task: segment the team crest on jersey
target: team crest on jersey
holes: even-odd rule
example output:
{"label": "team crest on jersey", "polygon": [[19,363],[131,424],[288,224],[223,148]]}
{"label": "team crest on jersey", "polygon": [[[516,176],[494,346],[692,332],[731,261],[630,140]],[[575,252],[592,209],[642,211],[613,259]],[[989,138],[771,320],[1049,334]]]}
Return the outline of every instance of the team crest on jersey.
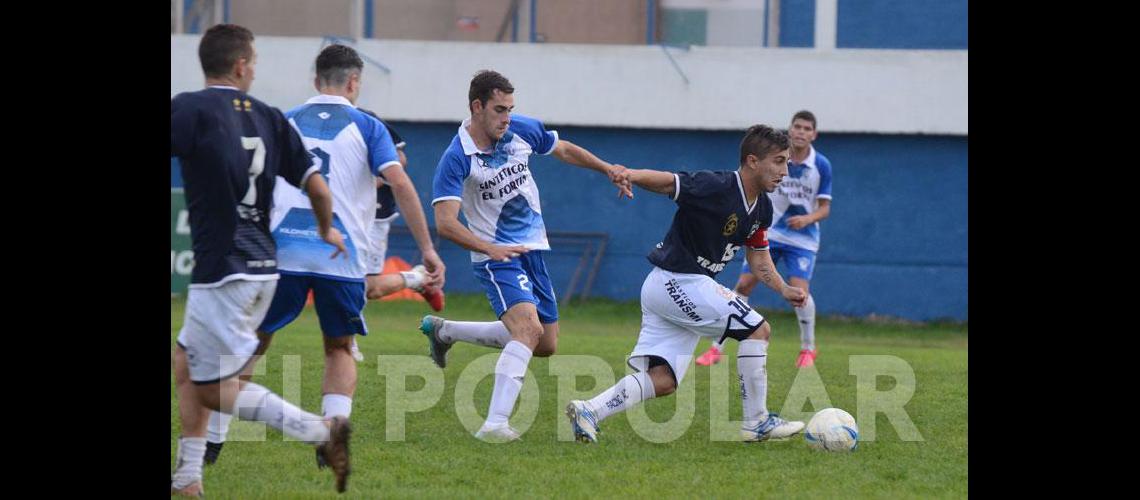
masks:
{"label": "team crest on jersey", "polygon": [[238,99],[233,99],[232,102],[235,111],[239,111],[241,110],[240,106],[242,102]]}
{"label": "team crest on jersey", "polygon": [[247,112],[251,112],[251,101],[247,100],[244,100],[243,103],[244,110]]}
{"label": "team crest on jersey", "polygon": [[737,231],[738,223],[738,216],[734,213],[728,217],[722,233],[725,236],[730,236]]}

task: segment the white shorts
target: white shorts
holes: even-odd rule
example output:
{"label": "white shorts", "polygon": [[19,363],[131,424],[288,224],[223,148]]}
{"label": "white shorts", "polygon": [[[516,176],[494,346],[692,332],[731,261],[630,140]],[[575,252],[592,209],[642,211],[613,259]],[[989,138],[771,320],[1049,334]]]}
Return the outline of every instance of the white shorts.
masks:
{"label": "white shorts", "polygon": [[387,220],[374,220],[370,230],[371,247],[368,249],[366,259],[366,275],[376,275],[382,273],[388,247],[388,239],[391,223],[395,216]]}
{"label": "white shorts", "polygon": [[649,356],[658,356],[668,362],[679,384],[687,370],[700,337],[719,339],[725,336],[740,339],[752,334],[763,323],[764,318],[733,292],[709,277],[701,274],[674,273],[655,267],[645,279],[641,292],[642,324],[638,340],[628,362],[631,367],[642,372],[649,368]]}
{"label": "white shorts", "polygon": [[215,383],[237,375],[251,359],[258,345],[256,329],[265,317],[275,292],[278,281],[252,281],[237,279],[214,288],[189,288],[183,326],[176,342],[186,351],[191,381],[197,384]]}

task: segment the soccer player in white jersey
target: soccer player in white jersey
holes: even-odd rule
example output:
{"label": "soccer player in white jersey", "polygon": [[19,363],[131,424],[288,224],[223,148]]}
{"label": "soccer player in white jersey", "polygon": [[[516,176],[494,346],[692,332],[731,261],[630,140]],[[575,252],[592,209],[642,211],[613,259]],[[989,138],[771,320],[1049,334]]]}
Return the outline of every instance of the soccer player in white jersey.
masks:
{"label": "soccer player in white jersey", "polygon": [[786,421],[766,409],[767,384],[766,358],[771,329],[765,319],[738,296],[715,281],[715,277],[732,260],[742,245],[748,248],[746,256],[759,281],[781,294],[783,298],[797,307],[805,300],[807,292],[783,282],[770,260],[765,232],[772,222],[773,208],[768,196],[788,172],[788,135],[765,125],[753,125],[741,141],[739,169],[732,171],[667,172],[652,170],[629,170],[621,174],[641,188],[669,196],[679,206],[664,239],[647,256],[654,267],[644,281],[641,291],[642,320],[638,340],[627,363],[637,371],[590,400],[572,400],[565,409],[576,438],[582,442],[597,442],[598,422],[643,401],[672,394],[683,379],[700,337],[739,340],[738,365],[744,419],[741,434],[746,442],[785,438],[803,429],[803,422]]}
{"label": "soccer player in white jersey", "polygon": [[332,195],[297,134],[280,113],[249,95],[256,61],[252,32],[241,26],[225,24],[212,27],[200,38],[199,55],[208,88],[179,94],[171,100],[171,156],[178,156],[182,164],[195,260],[183,324],[174,354],[174,370],[181,428],[175,470],[171,478],[171,495],[203,496],[202,463],[206,448],[206,429],[211,409],[267,424],[300,441],[316,445],[318,455],[331,464],[339,491],[345,490],[350,469],[348,443],[352,429],[345,417],[322,418],[305,412],[261,386],[237,377],[250,371],[257,358],[255,328],[264,317],[279,278],[274,242],[269,229],[269,213],[274,190],[289,184],[306,187],[314,210],[314,250],[328,260],[329,243],[337,247],[334,257],[346,251],[341,232],[333,226]]}
{"label": "soccer player in white jersey", "polygon": [[[354,107],[360,93],[363,61],[353,48],[332,44],[321,51],[316,60],[315,86],[320,94],[286,114],[310,153],[314,155],[333,195],[333,225],[344,234],[349,258],[330,260],[316,244],[311,206],[299,189],[277,189],[270,226],[278,248],[278,265],[282,277],[264,320],[258,329],[260,354],[267,349],[275,332],[292,322],[301,312],[311,289],[324,341],[325,369],[322,386],[322,410],[325,416],[350,416],[357,378],[356,364],[350,351],[354,335],[368,335],[362,312],[366,302],[366,275],[371,230],[376,208],[376,177],[382,172],[392,186],[397,200],[422,254],[429,284],[442,285],[445,266],[436,253],[418,196],[398,159],[394,143],[382,122]],[[211,419],[211,442],[225,435],[228,425],[223,415]]]}
{"label": "soccer player in white jersey", "polygon": [[[531,154],[551,154],[566,163],[604,173],[624,192],[630,193],[629,183],[615,178],[625,168],[605,162],[586,150],[560,138],[555,131],[547,131],[539,120],[511,113],[515,106],[512,85],[504,75],[487,70],[476,73],[469,86],[468,105],[470,114],[441,158],[434,177],[432,202],[440,235],[471,251],[472,269],[484,287],[493,310],[501,322],[454,322],[431,316],[425,317],[420,327],[429,340],[431,358],[443,368],[447,351],[456,340],[501,348],[487,420],[475,436],[483,441],[500,442],[518,439],[519,434],[507,422],[520,391],[531,356],[548,356],[555,353],[559,331],[557,301],[541,254],[550,249],[542,216],[538,188],[528,169]],[[461,207],[468,222],[467,228],[457,219]]]}
{"label": "soccer player in white jersey", "polygon": [[[771,196],[774,212],[774,223],[768,234],[771,243],[770,254],[774,263],[784,262],[791,285],[808,291],[820,242],[819,222],[829,216],[832,196],[832,168],[829,160],[811,145],[818,135],[816,118],[812,112],[804,110],[794,114],[789,131],[791,142],[789,174]],[[816,311],[814,300],[810,293],[802,306],[794,307],[798,320],[801,339],[801,348],[795,365],[801,368],[812,367],[818,352],[815,342],[815,329]],[[758,281],[749,270],[749,263],[745,262],[734,291],[746,301]],[[706,366],[719,361],[722,349],[720,344],[715,343],[696,362]]]}

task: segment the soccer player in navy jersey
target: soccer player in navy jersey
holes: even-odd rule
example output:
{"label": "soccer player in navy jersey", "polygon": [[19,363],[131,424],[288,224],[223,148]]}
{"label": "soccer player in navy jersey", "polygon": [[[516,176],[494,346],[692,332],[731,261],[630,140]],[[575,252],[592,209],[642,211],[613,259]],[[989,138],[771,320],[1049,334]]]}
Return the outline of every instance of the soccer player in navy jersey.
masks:
{"label": "soccer player in navy jersey", "polygon": [[590,400],[573,400],[565,410],[577,439],[582,442],[597,442],[598,422],[641,402],[673,393],[683,378],[700,337],[719,339],[733,338],[739,341],[738,363],[744,414],[741,434],[746,442],[787,437],[803,429],[804,423],[787,421],[766,410],[767,382],[765,367],[770,328],[763,317],[732,292],[713,279],[731,261],[742,245],[747,247],[747,258],[758,280],[782,295],[788,302],[799,306],[807,297],[803,290],[788,285],[777,273],[768,254],[766,231],[772,222],[772,204],[768,196],[788,173],[789,141],[787,134],[762,124],[749,127],[741,143],[739,169],[722,171],[672,172],[631,169],[618,175],[636,186],[668,196],[679,205],[666,236],[647,256],[653,266],[641,289],[642,324],[637,343],[627,363],[636,371]]}
{"label": "soccer player in navy jersey", "polygon": [[[830,216],[832,196],[832,167],[828,158],[814,148],[812,143],[818,136],[816,117],[811,111],[801,110],[793,116],[789,131],[791,145],[790,152],[789,174],[771,196],[774,210],[773,217],[774,222],[768,234],[772,244],[769,253],[774,263],[785,262],[789,283],[809,293],[804,305],[795,308],[801,335],[801,350],[796,360],[796,366],[800,368],[812,367],[818,354],[815,339],[816,307],[809,288],[820,244],[820,221]],[[757,283],[745,262],[734,291],[746,301]],[[717,362],[721,355],[721,345],[714,342],[708,351],[698,358],[697,363],[707,366]]]}
{"label": "soccer player in navy jersey", "polygon": [[299,137],[280,112],[247,94],[254,78],[256,59],[252,33],[244,27],[225,23],[211,28],[202,36],[198,52],[208,88],[175,96],[171,101],[171,155],[180,158],[195,258],[184,318],[174,355],[175,381],[182,429],[170,491],[173,495],[201,496],[207,422],[210,409],[237,415],[240,419],[264,422],[295,439],[317,446],[318,453],[332,466],[339,492],[345,490],[350,471],[348,445],[351,430],[346,418],[325,418],[301,410],[258,384],[240,380],[237,376],[253,368],[258,339],[254,331],[266,314],[278,281],[276,246],[268,228],[276,176],[307,191],[320,240],[336,247],[333,259],[346,251],[343,236],[333,225],[332,194]]}

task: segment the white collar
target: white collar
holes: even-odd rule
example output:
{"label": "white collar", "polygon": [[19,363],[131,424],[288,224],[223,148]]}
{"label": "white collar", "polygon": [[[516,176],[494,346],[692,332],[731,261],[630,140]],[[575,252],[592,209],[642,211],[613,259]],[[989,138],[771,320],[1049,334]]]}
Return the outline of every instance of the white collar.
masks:
{"label": "white collar", "polygon": [[461,124],[458,130],[458,135],[465,155],[471,155],[479,153],[483,153],[485,152],[479,149],[467,129],[471,122],[470,118],[466,118]]}
{"label": "white collar", "polygon": [[818,168],[816,165],[816,152],[813,146],[809,144],[809,153],[804,162],[796,165],[800,165],[807,166],[813,168]]}
{"label": "white collar", "polygon": [[747,197],[743,185],[739,170],[734,172],[736,176],[737,183],[742,197],[742,201],[746,209],[747,213],[751,214],[757,205],[759,200],[760,194],[754,203],[750,207],[747,201]]}
{"label": "white collar", "polygon": [[337,104],[349,106],[353,106],[351,102],[346,98],[342,96],[324,94],[320,94],[307,100],[305,104]]}

